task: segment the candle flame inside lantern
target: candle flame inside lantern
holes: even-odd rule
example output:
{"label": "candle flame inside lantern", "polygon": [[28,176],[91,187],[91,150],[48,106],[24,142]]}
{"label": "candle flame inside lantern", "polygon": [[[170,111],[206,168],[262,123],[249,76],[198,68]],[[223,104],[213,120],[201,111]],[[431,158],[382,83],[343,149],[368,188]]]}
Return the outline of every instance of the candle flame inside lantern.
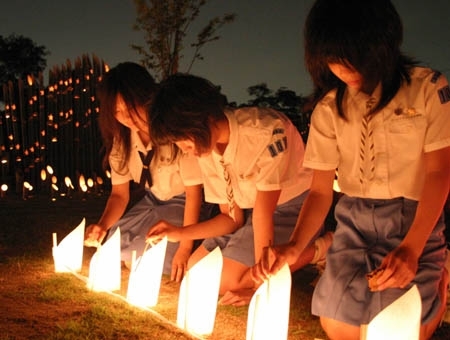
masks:
{"label": "candle flame inside lantern", "polygon": [[[179,327],[195,334],[203,335],[207,335],[211,334],[213,330],[217,307],[217,302],[220,284],[221,273],[223,264],[223,257],[219,247],[215,249],[190,268],[183,279],[180,287],[180,291],[177,315],[177,324]],[[206,278],[208,278],[208,285],[204,284]]]}
{"label": "candle flame inside lantern", "polygon": [[88,289],[95,291],[114,291],[120,289],[121,279],[120,235],[120,228],[117,228],[115,232],[103,245],[98,247],[96,252],[91,259],[89,271],[89,276],[87,284]]}
{"label": "candle flame inside lantern", "polygon": [[268,278],[257,290],[254,294],[250,303],[248,313],[246,340],[284,339],[287,339],[288,331],[290,305],[291,275],[289,267],[286,263],[278,273]]}
{"label": "candle flame inside lantern", "polygon": [[149,249],[144,252],[138,259],[133,261],[128,282],[127,299],[129,303],[137,306],[148,307],[154,307],[157,303],[159,294],[165,256],[167,245],[167,236],[165,238]]}
{"label": "candle flame inside lantern", "polygon": [[85,220],[84,217],[80,224],[71,232],[57,245],[56,233],[53,233],[53,247],[52,249],[55,267],[55,272],[77,272],[81,271],[83,254],[85,226]]}

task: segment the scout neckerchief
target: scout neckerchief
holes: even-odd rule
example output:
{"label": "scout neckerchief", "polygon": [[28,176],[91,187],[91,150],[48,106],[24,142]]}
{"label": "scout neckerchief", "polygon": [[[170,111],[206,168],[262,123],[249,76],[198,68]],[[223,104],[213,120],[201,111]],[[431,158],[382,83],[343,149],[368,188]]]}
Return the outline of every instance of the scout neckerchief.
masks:
{"label": "scout neckerchief", "polygon": [[230,217],[234,220],[235,220],[235,211],[234,206],[235,208],[234,196],[233,191],[230,174],[229,173],[224,162],[223,156],[220,160],[220,163],[223,169],[223,176],[226,182],[226,192],[228,203],[229,210],[228,212]]}
{"label": "scout neckerchief", "polygon": [[373,179],[375,170],[375,157],[373,135],[373,127],[371,123],[373,115],[369,113],[375,103],[375,98],[370,98],[366,103],[366,113],[362,120],[362,124],[360,146],[360,182],[363,186],[366,180],[370,181]]}
{"label": "scout neckerchief", "polygon": [[145,183],[147,182],[148,183],[148,187],[151,188],[152,184],[152,179],[150,169],[150,163],[152,159],[154,152],[153,148],[152,149],[148,151],[147,155],[144,155],[144,153],[140,151],[138,151],[140,157],[142,162],[143,166],[141,174],[140,181],[139,185],[143,188],[145,188]]}

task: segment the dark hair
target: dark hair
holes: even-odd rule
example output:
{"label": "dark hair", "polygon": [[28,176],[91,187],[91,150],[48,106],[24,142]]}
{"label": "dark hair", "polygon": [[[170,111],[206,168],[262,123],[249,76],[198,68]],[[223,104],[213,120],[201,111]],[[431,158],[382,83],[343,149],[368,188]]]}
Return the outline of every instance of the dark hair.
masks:
{"label": "dark hair", "polygon": [[316,104],[328,92],[333,89],[337,89],[336,100],[339,116],[346,118],[341,105],[346,85],[329,70],[328,63],[340,63],[352,67],[362,75],[365,83],[375,86],[380,81],[382,86],[381,98],[377,106],[373,108],[371,113],[377,112],[387,105],[397,92],[403,82],[410,82],[410,69],[417,64],[414,60],[402,54],[400,47],[403,36],[403,30],[401,18],[390,0],[317,0],[312,7],[306,20],[304,31],[305,64],[312,78],[314,86],[313,100]]}
{"label": "dark hair", "polygon": [[[114,142],[121,144],[124,151],[124,157],[121,164],[121,170],[129,159],[131,150],[130,139],[130,129],[124,126],[115,119],[117,95],[121,95],[130,113],[135,112],[141,107],[148,111],[154,94],[156,92],[157,86],[154,79],[144,67],[132,62],[124,62],[118,64],[114,67],[104,74],[97,88],[97,95],[100,103],[99,126],[103,141],[104,152],[103,165],[106,169],[108,165],[108,159]],[[133,119],[138,119],[138,114],[129,116]],[[120,169],[115,170],[120,171]]]}
{"label": "dark hair", "polygon": [[151,133],[151,137],[154,143],[160,144],[171,143],[181,140],[189,139],[193,140],[198,151],[202,152],[210,147],[211,139],[211,134],[210,125],[224,118],[224,110],[226,102],[226,98],[220,93],[220,89],[207,80],[203,78],[187,74],[175,74],[162,81],[152,106]]}

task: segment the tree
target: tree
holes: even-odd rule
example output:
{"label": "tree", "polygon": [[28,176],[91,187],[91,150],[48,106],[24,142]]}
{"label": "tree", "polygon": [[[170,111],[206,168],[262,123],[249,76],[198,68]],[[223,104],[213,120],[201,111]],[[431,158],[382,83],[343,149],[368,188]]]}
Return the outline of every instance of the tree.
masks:
{"label": "tree", "polygon": [[47,66],[47,62],[45,57],[49,54],[45,46],[39,46],[29,38],[19,35],[17,36],[13,34],[7,37],[0,36],[0,84],[17,79],[25,79],[27,75],[33,75],[37,77]]}
{"label": "tree", "polygon": [[261,83],[256,85],[248,87],[247,91],[250,96],[255,98],[248,101],[244,106],[248,106],[269,107],[282,112],[286,114],[288,117],[298,129],[305,143],[308,137],[311,111],[308,105],[309,101],[306,97],[298,96],[295,92],[284,87],[280,87],[275,93],[270,89],[268,88],[266,83]]}
{"label": "tree", "polygon": [[[133,28],[137,31],[143,31],[146,47],[133,44],[130,46],[142,56],[141,63],[152,71],[157,79],[163,79],[170,75],[179,71],[179,63],[183,56],[181,52],[184,48],[183,44],[190,26],[199,15],[201,7],[205,5],[208,0],[134,0],[137,16],[135,24]],[[203,46],[220,38],[216,33],[222,26],[235,20],[236,14],[226,14],[221,17],[214,17],[197,35],[196,42],[189,44],[195,50],[186,72],[189,72],[192,66],[196,60],[202,60],[204,58],[200,52]]]}

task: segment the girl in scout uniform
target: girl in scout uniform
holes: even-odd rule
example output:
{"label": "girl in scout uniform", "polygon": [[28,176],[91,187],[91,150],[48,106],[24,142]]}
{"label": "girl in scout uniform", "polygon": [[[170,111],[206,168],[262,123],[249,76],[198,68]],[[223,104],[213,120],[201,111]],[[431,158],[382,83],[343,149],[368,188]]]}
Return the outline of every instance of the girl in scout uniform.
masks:
{"label": "girl in scout uniform", "polygon": [[[221,299],[223,304],[247,304],[255,287],[248,271],[260,257],[263,246],[285,242],[292,231],[301,205],[310,185],[311,172],[302,167],[304,146],[300,135],[288,118],[279,112],[266,108],[253,108],[230,109],[225,106],[225,99],[216,87],[207,80],[191,75],[177,74],[163,81],[154,102],[151,126],[152,138],[158,143],[174,143],[185,153],[197,156],[204,177],[205,201],[219,204],[221,213],[210,220],[183,228],[177,228],[168,221],[160,222],[149,231],[148,238],[157,239],[166,236],[172,241],[199,239],[206,239],[189,260],[190,267],[219,245],[224,257],[220,294],[229,293]],[[325,253],[327,245],[331,244],[331,238],[328,234],[317,253],[313,240],[300,261],[292,266],[294,270],[312,261],[315,254],[317,260]]]}
{"label": "girl in scout uniform", "polygon": [[[315,86],[314,97],[317,103],[313,112],[304,161],[305,166],[314,169],[311,190],[303,205],[296,228],[288,244],[274,249],[277,259],[272,267],[267,263],[260,262],[252,271],[258,280],[279,269],[281,264],[295,262],[317,232],[331,204],[333,180],[337,168],[339,185],[343,194],[335,209],[337,225],[332,244],[326,257],[326,266],[313,294],[312,313],[319,316],[323,328],[331,339],[360,339],[360,324],[366,324],[384,308],[403,294],[413,285],[417,285],[422,299],[421,340],[430,338],[445,311],[448,274],[444,266],[446,255],[443,210],[450,184],[450,89],[446,78],[437,71],[417,66],[414,61],[401,53],[402,25],[397,11],[389,0],[317,0],[309,13],[305,28],[305,61]],[[378,274],[370,288],[366,275],[375,270]]]}
{"label": "girl in scout uniform", "polygon": [[[95,245],[102,241],[108,231],[111,236],[117,228],[121,230],[121,259],[126,263],[131,261],[131,254],[134,249],[140,256],[145,248],[145,236],[149,227],[163,218],[177,225],[186,225],[198,222],[202,203],[202,179],[197,160],[189,155],[177,155],[173,148],[166,146],[154,148],[150,141],[148,121],[148,111],[157,85],[145,68],[135,63],[127,62],[119,64],[104,75],[98,89],[101,108],[99,119],[99,124],[106,151],[104,161],[111,169],[112,190],[103,213],[98,222],[87,227],[86,232],[86,245]],[[172,279],[180,281],[186,269],[187,261],[192,251],[192,242],[188,240],[179,243],[168,243],[163,273],[170,274]],[[127,207],[130,201],[130,181],[138,182],[145,191],[145,196],[127,212]]]}

